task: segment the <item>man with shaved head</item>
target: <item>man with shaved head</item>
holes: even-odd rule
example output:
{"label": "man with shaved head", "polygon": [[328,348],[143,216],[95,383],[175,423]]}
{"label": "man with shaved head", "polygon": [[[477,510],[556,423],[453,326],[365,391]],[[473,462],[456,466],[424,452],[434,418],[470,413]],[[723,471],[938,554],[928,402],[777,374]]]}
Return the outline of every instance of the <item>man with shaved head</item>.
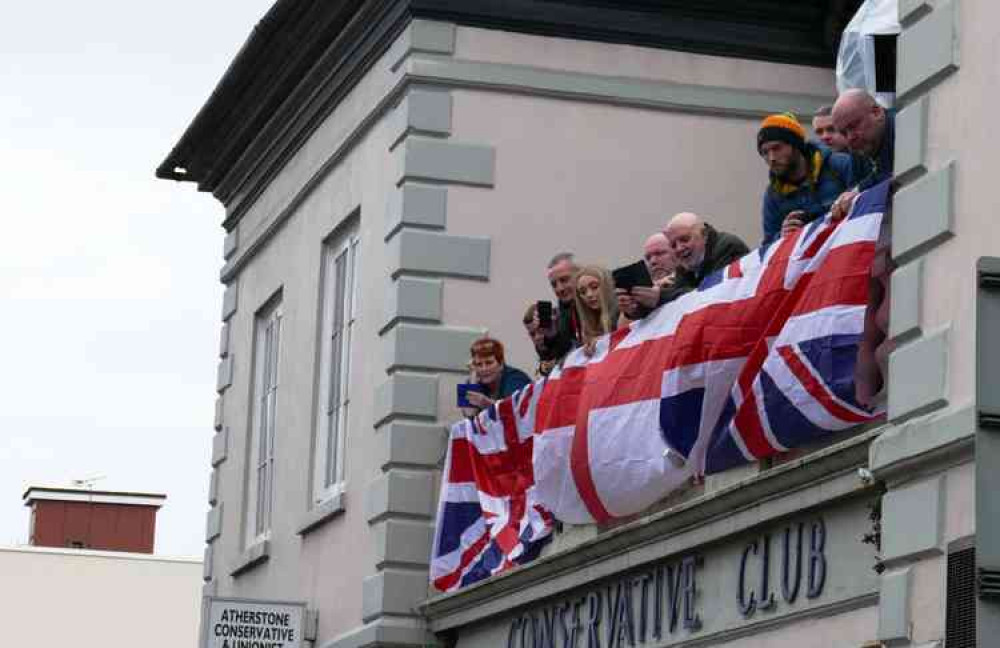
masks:
{"label": "man with shaved head", "polygon": [[696,214],[689,212],[683,212],[674,216],[668,223],[664,232],[677,263],[673,277],[659,289],[659,299],[654,303],[638,294],[636,299],[642,307],[649,309],[671,302],[686,293],[695,290],[707,276],[725,267],[750,252],[747,246],[738,236],[718,231]]}
{"label": "man with shaved head", "polygon": [[866,162],[867,166],[859,176],[858,189],[862,191],[892,177],[894,158],[895,113],[880,106],[871,95],[861,89],[850,89],[841,94],[834,105],[832,113],[834,125],[843,135],[851,152]]}

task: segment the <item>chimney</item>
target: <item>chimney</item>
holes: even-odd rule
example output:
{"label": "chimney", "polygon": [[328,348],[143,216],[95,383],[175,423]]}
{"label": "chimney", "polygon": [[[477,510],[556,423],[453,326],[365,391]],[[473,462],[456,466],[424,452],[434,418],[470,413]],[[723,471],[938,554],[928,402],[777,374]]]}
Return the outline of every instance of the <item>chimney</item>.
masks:
{"label": "chimney", "polygon": [[29,544],[33,546],[88,549],[153,554],[156,513],[167,497],[163,494],[104,491],[84,489],[39,487],[31,486],[23,494],[24,504],[31,508],[30,537]]}

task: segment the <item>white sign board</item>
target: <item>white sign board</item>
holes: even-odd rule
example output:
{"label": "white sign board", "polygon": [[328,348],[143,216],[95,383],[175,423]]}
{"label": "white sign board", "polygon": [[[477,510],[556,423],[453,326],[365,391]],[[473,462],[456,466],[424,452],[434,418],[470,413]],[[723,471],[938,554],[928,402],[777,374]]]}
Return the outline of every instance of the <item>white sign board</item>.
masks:
{"label": "white sign board", "polygon": [[203,647],[208,648],[302,648],[303,642],[305,604],[284,602],[208,597],[207,602],[207,614],[205,618]]}

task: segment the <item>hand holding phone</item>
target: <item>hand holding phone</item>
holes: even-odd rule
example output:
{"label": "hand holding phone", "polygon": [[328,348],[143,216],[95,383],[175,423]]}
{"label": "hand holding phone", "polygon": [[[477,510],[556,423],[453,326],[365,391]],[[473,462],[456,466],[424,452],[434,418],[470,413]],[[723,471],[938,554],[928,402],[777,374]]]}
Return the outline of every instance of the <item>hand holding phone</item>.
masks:
{"label": "hand holding phone", "polygon": [[614,282],[616,288],[630,293],[634,287],[641,286],[652,286],[653,283],[647,267],[644,261],[639,261],[613,270],[612,275]]}
{"label": "hand holding phone", "polygon": [[456,386],[457,396],[457,407],[473,408],[477,407],[469,401],[468,396],[470,392],[482,394],[485,394],[485,389],[481,385],[473,383],[461,383]]}

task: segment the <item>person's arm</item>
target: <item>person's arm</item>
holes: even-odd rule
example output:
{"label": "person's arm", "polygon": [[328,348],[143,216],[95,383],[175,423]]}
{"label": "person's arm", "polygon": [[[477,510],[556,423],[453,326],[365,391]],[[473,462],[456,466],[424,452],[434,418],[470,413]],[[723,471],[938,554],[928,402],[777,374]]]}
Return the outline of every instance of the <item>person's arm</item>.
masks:
{"label": "person's arm", "polygon": [[660,292],[660,296],[658,306],[662,306],[675,300],[686,293],[693,291],[697,287],[692,282],[684,280],[683,278],[678,276],[673,284],[661,287]]}

